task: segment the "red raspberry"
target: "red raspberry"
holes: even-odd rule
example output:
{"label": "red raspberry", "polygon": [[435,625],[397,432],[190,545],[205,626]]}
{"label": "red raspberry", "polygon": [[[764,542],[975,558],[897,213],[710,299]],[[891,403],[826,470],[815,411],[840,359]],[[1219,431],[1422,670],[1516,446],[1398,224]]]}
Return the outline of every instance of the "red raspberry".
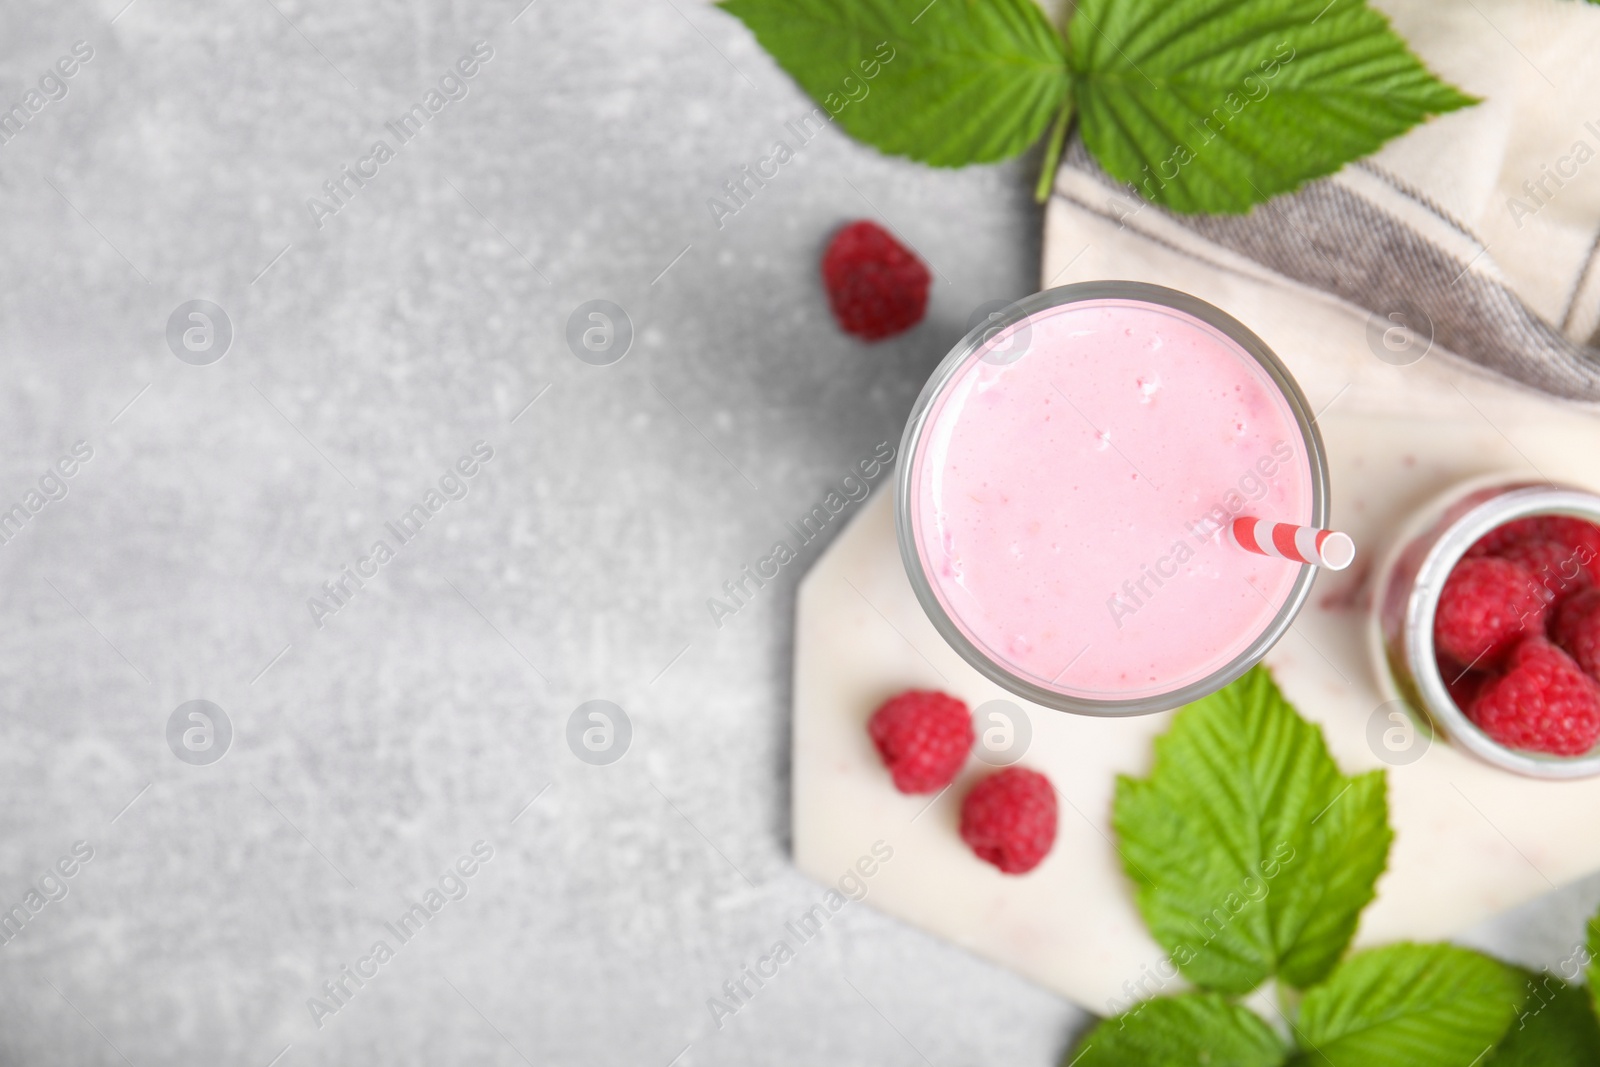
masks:
{"label": "red raspberry", "polygon": [[1600,589],[1591,588],[1577,594],[1565,601],[1557,610],[1552,627],[1552,635],[1557,644],[1570,655],[1582,670],[1592,678],[1600,679]]}
{"label": "red raspberry", "polygon": [[1600,737],[1600,689],[1566,653],[1539,635],[1525,638],[1511,655],[1507,673],[1485,685],[1470,709],[1469,718],[1494,740],[1509,747],[1567,756],[1579,755],[1589,751]]}
{"label": "red raspberry", "polygon": [[1496,555],[1511,545],[1520,541],[1541,536],[1541,522],[1544,516],[1532,516],[1509,522],[1493,529],[1479,539],[1468,551],[1467,556]]}
{"label": "red raspberry", "polygon": [[925,314],[931,277],[926,267],[879,225],[863,220],[848,224],[835,235],[822,258],[822,276],[834,316],[843,330],[870,342],[899,334],[920,322]]}
{"label": "red raspberry", "polygon": [[1459,665],[1440,659],[1436,664],[1446,684],[1450,697],[1457,707],[1464,712],[1470,708],[1478,693],[1490,678],[1488,674],[1474,670],[1464,672]]}
{"label": "red raspberry", "polygon": [[1512,521],[1492,530],[1477,541],[1468,552],[1468,556],[1491,555],[1505,555],[1508,549],[1522,542],[1537,540],[1553,540],[1568,548],[1580,567],[1588,574],[1592,584],[1600,584],[1600,526],[1583,519],[1562,515],[1536,515]]}
{"label": "red raspberry", "polygon": [[1593,579],[1581,562],[1590,557],[1584,551],[1547,538],[1525,539],[1508,546],[1498,553],[1498,557],[1521,565],[1548,594],[1552,601],[1561,599],[1572,593],[1594,585]]}
{"label": "red raspberry", "polygon": [[1490,666],[1500,660],[1522,634],[1541,632],[1549,602],[1524,566],[1496,557],[1472,557],[1461,560],[1450,574],[1441,593],[1435,620],[1435,645],[1445,658],[1463,666]]}
{"label": "red raspberry", "polygon": [[1042,773],[1018,767],[1008,767],[979,782],[967,795],[962,805],[960,831],[962,838],[979,858],[994,865],[1005,874],[1023,874],[1037,866],[1051,850],[1057,831],[1057,800],[1052,785]]}
{"label": "red raspberry", "polygon": [[[1585,584],[1600,584],[1600,528],[1588,521],[1570,516],[1551,515],[1539,517],[1542,536],[1561,544],[1570,550],[1570,555],[1590,580]],[[1566,570],[1572,569],[1569,562]]]}
{"label": "red raspberry", "polygon": [[898,791],[909,794],[938,792],[952,782],[964,763],[974,741],[970,711],[964,702],[939,692],[913,690],[898,695],[880,706],[869,721],[868,731]]}

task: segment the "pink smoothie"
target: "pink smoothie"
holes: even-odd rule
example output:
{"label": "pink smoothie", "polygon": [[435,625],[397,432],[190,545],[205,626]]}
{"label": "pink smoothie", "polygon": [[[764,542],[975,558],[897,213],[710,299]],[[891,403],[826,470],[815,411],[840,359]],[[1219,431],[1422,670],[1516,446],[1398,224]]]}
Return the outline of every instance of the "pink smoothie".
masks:
{"label": "pink smoothie", "polygon": [[[1314,488],[1304,437],[1281,390],[1251,354],[1213,327],[1181,312],[1141,301],[1104,299],[1047,308],[975,351],[934,399],[913,460],[911,511],[914,535],[926,576],[949,617],[975,645],[1007,670],[1058,693],[1087,700],[1146,699],[1202,680],[1233,661],[1267,628],[1289,597],[1301,565],[1246,552],[1229,541],[1220,523],[1239,514],[1302,524],[1311,522]],[[1025,327],[1027,345],[1013,362],[999,356]]]}

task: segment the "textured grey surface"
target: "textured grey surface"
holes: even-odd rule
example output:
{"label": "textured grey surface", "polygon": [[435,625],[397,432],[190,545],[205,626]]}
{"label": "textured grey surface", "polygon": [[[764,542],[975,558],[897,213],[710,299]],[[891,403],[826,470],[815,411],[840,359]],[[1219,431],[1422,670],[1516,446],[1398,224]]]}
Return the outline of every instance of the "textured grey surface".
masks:
{"label": "textured grey surface", "polygon": [[[945,173],[886,159],[826,129],[719,230],[705,202],[740,165],[762,159],[808,105],[734,20],[687,0],[450,2],[72,0],[0,11],[0,108],[10,107],[81,39],[95,54],[1,151],[0,500],[9,508],[78,440],[94,455],[0,552],[0,908],[17,904],[79,840],[94,854],[0,951],[0,1061],[7,1063],[505,1063],[891,1063],[1052,1062],[1083,1017],[1052,995],[857,905],[719,1030],[704,1003],[821,894],[788,863],[787,703],[793,586],[815,549],[718,630],[704,602],[900,425],[922,379],[979,303],[1035,288],[1038,218],[1028,198],[1032,163]],[[823,241],[842,220],[882,216],[938,270],[929,320],[900,340],[863,347],[833,329],[814,275]],[[306,604],[482,439],[494,459],[320,629]],[[611,367],[580,363],[563,340],[572,309],[596,297],[622,304],[637,331],[630,353]],[[569,712],[592,697],[622,705],[635,731],[625,758],[605,768],[580,763],[564,741]],[[199,697],[223,707],[236,734],[224,759],[207,767],[180,763],[165,740],[172,710]],[[168,315],[201,297],[224,307],[236,336],[221,362],[192,367],[168,351]],[[481,839],[495,854],[419,934],[403,946],[384,928]],[[386,128],[482,39],[494,52],[468,88],[403,147]],[[319,230],[305,202],[382,137],[396,155]],[[382,938],[397,952],[318,1029],[306,1002]]]}

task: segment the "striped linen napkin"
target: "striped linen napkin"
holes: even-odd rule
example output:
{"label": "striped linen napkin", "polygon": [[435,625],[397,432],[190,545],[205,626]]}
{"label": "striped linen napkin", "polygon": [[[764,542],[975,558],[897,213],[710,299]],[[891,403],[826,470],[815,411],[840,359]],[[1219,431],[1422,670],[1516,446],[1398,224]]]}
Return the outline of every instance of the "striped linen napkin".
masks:
{"label": "striped linen napkin", "polygon": [[1068,145],[1046,215],[1045,286],[1089,276],[1142,278],[1204,294],[1217,288],[1217,272],[1251,284],[1228,286],[1223,305],[1250,324],[1250,303],[1336,300],[1368,316],[1368,344],[1383,361],[1401,366],[1432,350],[1544,394],[1581,402],[1600,403],[1600,6],[1577,0],[1383,0],[1378,4],[1430,68],[1485,102],[1424,124],[1361,162],[1239,216],[1178,215],[1142,201],[1098,167],[1079,143]]}

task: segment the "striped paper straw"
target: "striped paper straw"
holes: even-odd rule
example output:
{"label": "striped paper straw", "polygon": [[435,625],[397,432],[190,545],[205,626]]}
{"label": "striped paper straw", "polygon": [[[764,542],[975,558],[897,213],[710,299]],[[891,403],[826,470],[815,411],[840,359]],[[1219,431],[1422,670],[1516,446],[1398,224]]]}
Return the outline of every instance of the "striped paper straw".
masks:
{"label": "striped paper straw", "polygon": [[1334,571],[1346,569],[1354,559],[1355,547],[1351,538],[1344,533],[1286,523],[1274,523],[1252,517],[1239,517],[1231,526],[1232,539],[1242,548],[1259,554],[1324,567]]}

